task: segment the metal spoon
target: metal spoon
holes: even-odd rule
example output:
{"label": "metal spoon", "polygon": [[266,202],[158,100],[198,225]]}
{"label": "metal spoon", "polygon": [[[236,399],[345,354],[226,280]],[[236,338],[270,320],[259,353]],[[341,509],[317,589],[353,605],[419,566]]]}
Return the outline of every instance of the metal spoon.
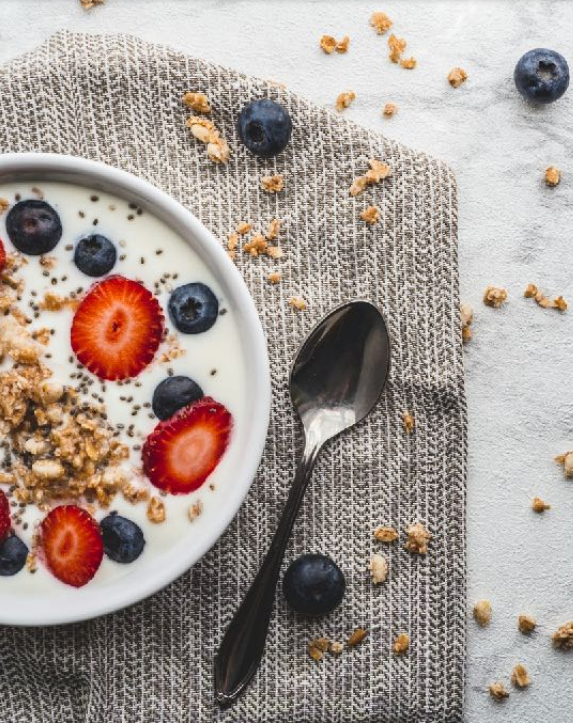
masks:
{"label": "metal spoon", "polygon": [[368,301],[353,301],[333,310],[311,332],[301,347],[291,370],[290,387],[292,402],[303,424],[305,435],[305,446],[284,511],[269,550],[256,577],[234,617],[224,637],[215,660],[215,688],[217,702],[228,706],[237,699],[255,674],[262,657],[274,600],[278,577],[288,540],[319,452],[325,442],[362,420],[368,415],[379,399],[386,383],[390,365],[390,341],[385,321],[378,309]]}

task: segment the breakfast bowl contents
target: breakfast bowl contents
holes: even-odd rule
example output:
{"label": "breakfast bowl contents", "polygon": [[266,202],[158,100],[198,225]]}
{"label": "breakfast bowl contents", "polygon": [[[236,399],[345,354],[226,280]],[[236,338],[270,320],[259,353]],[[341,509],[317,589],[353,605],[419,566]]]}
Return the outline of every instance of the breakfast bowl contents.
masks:
{"label": "breakfast bowl contents", "polygon": [[81,619],[124,606],[160,588],[186,570],[213,544],[235,514],[256,471],[265,438],[269,403],[268,373],[262,333],[250,297],[222,248],[190,214],[156,189],[121,172],[80,159],[25,155],[4,157],[0,163],[0,197],[4,211],[0,217],[0,421],[0,623],[45,624]]}

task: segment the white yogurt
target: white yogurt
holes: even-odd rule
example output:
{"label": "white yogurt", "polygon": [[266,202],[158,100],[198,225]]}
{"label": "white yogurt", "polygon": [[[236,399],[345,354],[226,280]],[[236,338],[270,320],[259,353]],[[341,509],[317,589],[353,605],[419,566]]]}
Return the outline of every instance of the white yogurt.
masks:
{"label": "white yogurt", "polygon": [[[190,376],[201,386],[205,394],[224,404],[233,416],[234,429],[228,449],[218,466],[199,491],[186,495],[168,495],[161,497],[166,507],[166,521],[159,524],[150,523],[146,516],[147,503],[130,504],[118,493],[108,510],[99,510],[95,516],[99,520],[114,510],[139,524],[146,539],[145,549],[138,560],[127,565],[115,563],[105,557],[90,586],[122,577],[167,551],[187,536],[199,535],[206,530],[226,485],[232,484],[232,471],[239,457],[236,429],[246,425],[247,391],[245,364],[233,310],[227,307],[219,285],[210,271],[185,241],[164,223],[146,212],[140,215],[124,200],[109,194],[61,183],[45,182],[0,185],[0,197],[14,203],[18,193],[22,199],[35,198],[31,188],[40,188],[46,201],[56,209],[61,219],[64,235],[49,255],[58,261],[47,277],[38,256],[27,256],[28,262],[18,273],[26,285],[19,307],[31,317],[30,301],[40,301],[47,290],[65,297],[80,287],[86,290],[97,281],[80,272],[73,262],[73,251],[68,248],[84,236],[100,232],[117,246],[118,260],[111,273],[140,281],[153,292],[155,282],[165,274],[178,274],[156,294],[164,312],[168,331],[176,334],[185,355],[166,363],[159,359],[168,346],[162,343],[153,362],[128,384],[105,381],[105,392],[97,382],[91,388],[103,397],[110,423],[126,425],[119,439],[130,447],[130,458],[122,465],[138,484],[148,485],[151,494],[160,494],[142,474],[140,446],[159,420],[149,417],[151,409],[143,405],[151,402],[154,389],[169,373]],[[189,282],[207,283],[219,299],[220,309],[226,311],[206,333],[193,335],[181,334],[171,323],[166,310],[170,289]],[[67,309],[57,312],[44,312],[28,326],[30,330],[48,327],[56,330],[46,351],[53,356],[43,361],[53,371],[53,379],[70,386],[77,386],[71,374],[78,371],[70,342],[70,328],[74,311]],[[32,574],[26,569],[11,577],[0,577],[0,593],[61,594],[63,588],[75,590],[60,582],[39,562],[37,571]],[[30,547],[34,523],[45,516],[30,504],[22,517],[29,529],[18,526],[16,532]],[[203,514],[192,524],[188,518],[189,506],[198,499],[204,504]],[[0,236],[8,253],[16,252],[5,230],[5,213],[0,219]],[[134,405],[142,406],[136,417],[131,415]],[[124,430],[135,424],[133,438]],[[120,396],[133,397],[130,403],[120,400]],[[59,279],[55,286],[51,281],[52,277]]]}

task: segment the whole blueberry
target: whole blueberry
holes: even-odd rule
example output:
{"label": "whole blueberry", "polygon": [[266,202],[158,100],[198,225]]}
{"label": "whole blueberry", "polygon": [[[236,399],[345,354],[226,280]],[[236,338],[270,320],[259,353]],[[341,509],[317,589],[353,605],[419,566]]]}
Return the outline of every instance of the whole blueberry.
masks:
{"label": "whole blueberry", "polygon": [[137,559],[141,554],[145,545],[145,540],[141,529],[137,524],[126,518],[115,513],[112,513],[100,522],[100,526],[103,540],[104,550],[107,556],[114,561],[120,563],[130,563]]}
{"label": "whole blueberry", "polygon": [[546,104],[556,101],[566,92],[569,84],[569,69],[565,58],[557,52],[549,49],[538,48],[527,52],[520,59],[515,67],[514,78],[517,89],[526,100],[541,104]]}
{"label": "whole blueberry", "polygon": [[152,402],[152,407],[153,411],[158,418],[162,420],[168,419],[180,409],[205,396],[200,386],[194,381],[188,377],[184,376],[172,376],[165,379],[157,386],[154,392]]}
{"label": "whole blueberry", "polygon": [[293,561],[286,571],[283,581],[283,592],[288,604],[294,611],[302,614],[315,616],[329,613],[339,605],[345,592],[345,579],[343,573],[333,560],[327,556],[320,554],[306,554]]}
{"label": "whole blueberry", "polygon": [[24,542],[15,535],[11,535],[4,540],[0,545],[0,576],[12,576],[19,572],[24,566],[26,562],[28,554],[28,548]]}
{"label": "whole blueberry", "polygon": [[278,103],[269,99],[263,99],[254,101],[245,106],[239,114],[238,123],[238,132],[241,140],[250,151],[257,156],[266,157],[275,156],[285,149],[289,142],[292,130],[292,123],[289,113]]}
{"label": "whole blueberry", "polygon": [[39,255],[47,253],[56,246],[62,235],[62,224],[59,216],[53,207],[44,201],[36,199],[29,199],[18,202],[10,209],[6,221],[6,229],[9,237],[16,248],[23,253],[30,255]]}
{"label": "whole blueberry", "polygon": [[102,235],[98,234],[94,234],[81,239],[76,246],[74,254],[74,262],[79,270],[91,277],[99,277],[109,273],[116,263],[117,255],[117,251],[114,245],[109,239]]}
{"label": "whole blueberry", "polygon": [[219,306],[217,298],[208,286],[202,283],[189,283],[176,288],[171,294],[168,305],[169,316],[177,329],[186,334],[195,334],[204,332],[211,328],[217,319]]}

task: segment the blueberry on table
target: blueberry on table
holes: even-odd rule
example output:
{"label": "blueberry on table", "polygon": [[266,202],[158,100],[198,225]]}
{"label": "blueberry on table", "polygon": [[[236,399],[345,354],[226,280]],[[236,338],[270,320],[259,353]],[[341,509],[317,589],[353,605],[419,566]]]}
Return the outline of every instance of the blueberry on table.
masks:
{"label": "blueberry on table", "polygon": [[284,150],[288,144],[291,136],[292,126],[290,115],[282,105],[269,99],[263,99],[251,102],[240,112],[238,122],[238,132],[241,140],[250,152],[258,156],[265,157],[271,157],[275,156]]}
{"label": "blueberry on table", "polygon": [[172,376],[165,379],[157,386],[154,392],[152,402],[152,407],[153,411],[158,418],[162,420],[168,419],[180,409],[200,399],[204,396],[202,389],[197,383],[188,377],[184,376]]}
{"label": "blueberry on table", "polygon": [[74,262],[79,270],[91,277],[99,277],[109,273],[116,263],[117,253],[115,246],[109,239],[99,233],[82,238],[76,246],[74,254]]}
{"label": "blueberry on table", "polygon": [[514,78],[517,89],[526,100],[541,104],[546,104],[556,101],[566,92],[569,84],[569,69],[565,58],[557,52],[549,49],[538,48],[527,52],[520,59],[515,67]]}
{"label": "blueberry on table", "polygon": [[58,243],[62,235],[62,227],[60,217],[53,207],[44,201],[35,199],[29,199],[18,202],[10,209],[6,221],[6,230],[13,244],[20,252],[30,255],[40,255],[50,252]]}
{"label": "blueberry on table", "polygon": [[307,554],[299,557],[288,567],[283,580],[283,592],[289,606],[297,613],[314,616],[326,614],[332,611],[341,603],[345,590],[345,579],[343,573],[333,560],[327,556],[320,554]]}
{"label": "blueberry on table", "polygon": [[204,332],[210,329],[217,319],[219,306],[217,298],[208,286],[202,283],[189,283],[176,288],[171,294],[168,305],[169,316],[177,329],[186,334],[195,334]]}
{"label": "blueberry on table", "polygon": [[26,562],[28,554],[28,548],[24,542],[14,534],[6,538],[0,545],[0,576],[12,576],[19,572],[24,566]]}
{"label": "blueberry on table", "polygon": [[141,554],[145,545],[145,541],[142,530],[137,524],[126,518],[115,513],[112,513],[101,521],[100,525],[103,541],[104,551],[109,558],[116,562],[126,564],[135,561]]}

